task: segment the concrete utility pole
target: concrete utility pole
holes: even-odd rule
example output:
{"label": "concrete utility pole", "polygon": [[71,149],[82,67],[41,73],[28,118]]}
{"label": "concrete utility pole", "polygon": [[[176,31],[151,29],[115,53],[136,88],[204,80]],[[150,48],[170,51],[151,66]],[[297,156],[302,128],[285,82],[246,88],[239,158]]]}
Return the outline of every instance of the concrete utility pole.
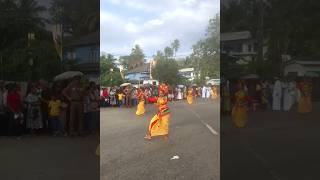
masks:
{"label": "concrete utility pole", "polygon": [[257,36],[258,44],[258,52],[257,67],[257,71],[260,71],[260,66],[264,59],[263,54],[263,48],[264,40],[263,35],[264,21],[264,17],[263,19],[264,14],[263,9],[264,11],[263,4],[263,0],[258,0],[258,4],[259,14],[259,20]]}

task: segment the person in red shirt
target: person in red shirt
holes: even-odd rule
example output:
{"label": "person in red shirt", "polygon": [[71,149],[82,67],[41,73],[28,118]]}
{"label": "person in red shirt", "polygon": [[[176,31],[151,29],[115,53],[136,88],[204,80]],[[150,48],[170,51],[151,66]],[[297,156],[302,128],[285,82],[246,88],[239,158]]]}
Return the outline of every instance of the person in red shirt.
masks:
{"label": "person in red shirt", "polygon": [[21,101],[21,97],[19,91],[19,89],[17,85],[11,85],[13,86],[9,88],[7,98],[7,106],[9,110],[10,117],[9,124],[9,135],[15,135],[19,137],[21,136],[22,130],[23,119],[21,111],[22,102]]}

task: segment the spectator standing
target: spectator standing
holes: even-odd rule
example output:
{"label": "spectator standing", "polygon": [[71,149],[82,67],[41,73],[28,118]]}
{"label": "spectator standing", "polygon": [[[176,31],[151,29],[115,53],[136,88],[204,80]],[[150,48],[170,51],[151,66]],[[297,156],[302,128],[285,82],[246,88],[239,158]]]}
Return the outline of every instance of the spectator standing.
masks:
{"label": "spectator standing", "polygon": [[127,108],[131,106],[131,102],[130,104],[131,100],[131,92],[128,86],[124,89],[125,99],[125,105]]}
{"label": "spectator standing", "polygon": [[136,106],[137,104],[137,89],[135,88],[133,88],[131,92],[131,98],[132,106]]}
{"label": "spectator standing", "polygon": [[18,86],[17,88],[17,85],[12,85],[8,88],[7,99],[6,97],[7,101],[6,100],[8,110],[9,118],[9,122],[8,135],[13,135],[18,137],[18,140],[22,134],[22,130],[23,118],[21,111],[22,107],[21,95],[20,97]]}
{"label": "spectator standing", "polygon": [[51,125],[53,135],[56,136],[62,133],[62,128],[60,119],[60,115],[62,104],[61,100],[59,99],[57,95],[52,95],[51,99],[48,103],[49,121],[50,127]]}
{"label": "spectator standing", "polygon": [[82,77],[76,76],[63,91],[64,96],[69,100],[70,104],[70,119],[69,123],[70,135],[73,136],[77,135],[81,135],[83,134],[84,124],[83,115],[84,117],[84,109],[83,111],[84,105],[83,106],[84,102],[83,103],[84,97],[84,90],[80,81]]}
{"label": "spectator standing", "polygon": [[31,89],[26,98],[25,101],[27,104],[27,112],[26,127],[28,130],[29,128],[32,134],[34,134],[36,130],[37,131],[41,130],[43,127],[42,115],[41,110],[41,102],[39,97],[37,93],[37,90],[35,86],[32,86]]}

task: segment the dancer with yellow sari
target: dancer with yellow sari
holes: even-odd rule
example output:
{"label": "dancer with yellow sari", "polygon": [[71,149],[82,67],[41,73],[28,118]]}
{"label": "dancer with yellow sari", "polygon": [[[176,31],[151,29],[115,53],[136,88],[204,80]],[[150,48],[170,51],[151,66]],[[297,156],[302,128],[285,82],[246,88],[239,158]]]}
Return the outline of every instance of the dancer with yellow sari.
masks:
{"label": "dancer with yellow sari", "polygon": [[144,91],[143,93],[142,89],[138,89],[138,92],[137,97],[139,101],[137,108],[136,115],[139,115],[137,116],[145,114],[145,108],[144,103],[145,105]]}
{"label": "dancer with yellow sari", "polygon": [[301,113],[308,113],[312,111],[312,104],[311,97],[312,87],[312,83],[310,82],[304,81],[306,82],[302,83],[301,92],[302,92],[302,96],[299,102],[298,107],[298,112]]}
{"label": "dancer with yellow sari", "polygon": [[159,91],[159,97],[158,97],[156,105],[158,106],[158,113],[150,120],[148,131],[145,137],[145,138],[150,140],[152,137],[157,136],[164,136],[165,139],[168,139],[169,127],[169,123],[170,117],[171,115],[170,110],[167,104],[168,100],[167,99],[164,95],[164,93],[163,91]]}
{"label": "dancer with yellow sari", "polygon": [[189,103],[191,105],[193,102],[193,91],[192,87],[190,87],[187,92],[188,93],[187,98],[188,105]]}
{"label": "dancer with yellow sari", "polygon": [[218,98],[217,88],[214,86],[212,86],[211,93],[211,98],[214,100]]}
{"label": "dancer with yellow sari", "polygon": [[246,127],[247,121],[247,112],[245,104],[246,98],[246,93],[243,88],[243,86],[240,82],[238,89],[238,90],[235,94],[235,104],[232,110],[232,118],[234,123],[237,128],[242,128]]}

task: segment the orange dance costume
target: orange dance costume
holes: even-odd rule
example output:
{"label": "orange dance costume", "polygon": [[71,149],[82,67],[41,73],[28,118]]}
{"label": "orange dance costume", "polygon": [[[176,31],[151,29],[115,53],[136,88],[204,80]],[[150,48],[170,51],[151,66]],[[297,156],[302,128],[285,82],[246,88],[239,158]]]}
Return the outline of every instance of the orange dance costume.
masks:
{"label": "orange dance costume", "polygon": [[216,87],[212,87],[211,92],[211,98],[214,100],[218,98],[218,94],[217,89]]}
{"label": "orange dance costume", "polygon": [[168,101],[166,97],[159,97],[156,104],[157,105],[159,109],[157,114],[151,119],[149,126],[149,134],[151,137],[164,135],[168,135],[169,131],[169,122],[171,114],[170,110],[167,104]]}
{"label": "orange dance costume", "polygon": [[298,104],[298,113],[308,113],[312,111],[312,105],[311,96],[312,88],[312,84],[310,83],[305,82],[304,84],[303,82],[302,90],[301,90],[302,92],[302,96]]}
{"label": "orange dance costume", "polygon": [[139,103],[137,107],[136,115],[139,115],[137,116],[145,114],[145,108],[144,103],[145,105],[144,95],[142,90],[139,90],[138,93],[137,97],[139,101]]}
{"label": "orange dance costume", "polygon": [[247,112],[245,104],[246,100],[246,92],[245,94],[244,90],[240,90],[235,93],[235,99],[236,101],[234,106],[232,110],[232,117],[234,124],[237,128],[242,128],[246,127],[247,121]]}
{"label": "orange dance costume", "polygon": [[188,90],[187,101],[189,105],[190,103],[190,106],[193,102],[193,90],[191,89]]}

